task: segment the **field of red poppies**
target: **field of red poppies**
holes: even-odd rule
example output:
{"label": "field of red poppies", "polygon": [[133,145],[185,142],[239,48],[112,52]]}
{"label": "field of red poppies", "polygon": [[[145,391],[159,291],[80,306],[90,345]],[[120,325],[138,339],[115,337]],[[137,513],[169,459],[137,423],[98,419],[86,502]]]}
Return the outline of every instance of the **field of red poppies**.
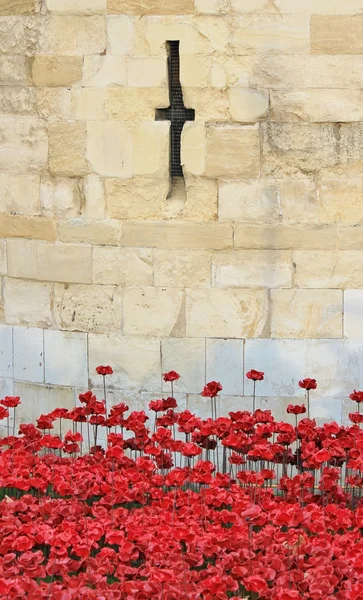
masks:
{"label": "field of red poppies", "polygon": [[[270,600],[312,599],[363,600],[363,435],[360,410],[363,392],[353,391],[350,428],[330,422],[319,428],[309,414],[310,397],[317,385],[314,379],[305,379],[298,384],[306,390],[306,404],[288,407],[295,424],[275,421],[270,411],[255,410],[231,412],[228,417],[216,417],[221,383],[209,382],[201,393],[210,405],[210,418],[203,420],[188,411],[179,412],[173,392],[180,376],[172,370],[163,377],[170,382],[170,397],[151,401],[148,408],[156,417],[150,420],[145,411],[130,413],[126,404],[107,406],[107,379],[112,367],[97,367],[104,382],[104,399],[98,401],[91,391],[80,395],[80,406],[70,411],[60,408],[39,417],[37,423],[12,427],[20,399],[12,396],[1,399],[0,415],[6,434],[0,441],[0,597],[5,599],[104,600],[219,600],[243,598]],[[246,374],[256,387],[265,374],[255,370]]]}

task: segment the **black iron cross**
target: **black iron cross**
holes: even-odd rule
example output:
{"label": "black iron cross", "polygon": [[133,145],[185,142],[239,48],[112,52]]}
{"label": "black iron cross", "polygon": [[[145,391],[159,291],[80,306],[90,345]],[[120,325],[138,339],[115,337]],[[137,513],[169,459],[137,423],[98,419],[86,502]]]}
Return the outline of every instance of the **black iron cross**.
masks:
{"label": "black iron cross", "polygon": [[185,122],[195,120],[195,109],[186,109],[184,105],[182,89],[180,81],[180,70],[179,41],[167,41],[168,55],[168,67],[170,107],[156,109],[156,120],[168,120],[171,122],[170,133],[170,177],[183,177],[183,173],[181,163],[181,135]]}

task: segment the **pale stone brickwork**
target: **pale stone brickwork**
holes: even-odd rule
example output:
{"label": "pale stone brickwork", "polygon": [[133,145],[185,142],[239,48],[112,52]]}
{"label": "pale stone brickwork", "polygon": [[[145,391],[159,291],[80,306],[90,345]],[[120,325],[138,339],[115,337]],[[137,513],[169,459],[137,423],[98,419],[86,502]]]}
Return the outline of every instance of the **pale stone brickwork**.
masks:
{"label": "pale stone brickwork", "polygon": [[[124,399],[135,408],[145,408],[150,397],[169,392],[160,375],[173,368],[184,375],[176,387],[181,405],[207,415],[207,403],[197,395],[207,380],[217,377],[224,385],[220,411],[250,407],[252,388],[242,375],[249,368],[266,370],[266,381],[259,386],[259,403],[283,417],[286,404],[304,396],[297,383],[305,374],[320,380],[311,410],[318,419],[346,420],[350,406],[343,400],[354,387],[363,387],[363,0],[0,0],[0,394],[16,393],[28,401],[18,414],[25,421],[59,404],[71,407],[80,389],[102,384],[93,367],[109,362],[114,368],[112,399]],[[169,122],[155,120],[155,109],[169,107],[166,41],[180,40],[180,76],[186,107],[195,109],[195,121],[185,124],[181,150],[184,179],[171,188],[169,176]]]}

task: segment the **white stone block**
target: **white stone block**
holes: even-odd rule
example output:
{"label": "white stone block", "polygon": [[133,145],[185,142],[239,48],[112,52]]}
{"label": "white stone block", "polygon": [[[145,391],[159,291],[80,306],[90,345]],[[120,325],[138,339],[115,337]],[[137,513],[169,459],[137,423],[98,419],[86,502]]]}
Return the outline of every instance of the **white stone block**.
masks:
{"label": "white stone block", "polygon": [[311,392],[311,396],[330,397],[349,396],[353,389],[359,387],[363,382],[362,376],[363,370],[362,360],[363,356],[363,344],[341,340],[308,340],[307,345],[306,376],[317,379],[317,388],[316,392]]}
{"label": "white stone block", "polygon": [[87,127],[87,157],[93,170],[98,174],[109,177],[132,178],[132,128],[123,122],[109,121],[89,121]]}
{"label": "white stone block", "polygon": [[5,325],[0,325],[0,377],[9,378],[13,378],[13,338],[12,327]]}
{"label": "white stone block", "polygon": [[344,295],[344,336],[348,338],[359,339],[363,340],[363,290],[359,289],[360,290],[345,290]]}
{"label": "white stone block", "polygon": [[[56,387],[27,383],[15,382],[14,387],[14,394],[21,397],[21,403],[17,409],[16,414],[16,422],[17,426],[21,423],[36,423],[36,419],[42,414],[47,414],[57,408],[61,408],[72,409],[74,405],[74,397],[73,390],[68,387]],[[53,433],[59,434],[59,420],[56,420]],[[62,428],[64,434],[67,430],[67,425],[63,421]]]}
{"label": "white stone block", "polygon": [[13,379],[4,378],[0,378],[0,398],[4,398],[6,396],[12,396],[14,393],[14,383]]}
{"label": "white stone block", "polygon": [[[305,377],[307,344],[306,340],[278,340],[263,339],[259,340],[246,340],[245,346],[244,375],[252,369],[265,372],[265,379],[261,382],[257,382],[256,387],[256,394],[259,396],[280,396],[303,397],[305,392],[299,387],[298,382]],[[253,382],[245,377],[245,394],[252,395],[253,391]],[[314,377],[313,374],[306,373],[306,376]]]}
{"label": "white stone block", "polygon": [[243,369],[243,340],[208,339],[206,343],[206,377],[207,381],[218,381],[222,384],[223,388],[221,395],[243,395],[244,376]]}
{"label": "white stone block", "polygon": [[165,87],[167,80],[167,61],[163,58],[129,58],[127,64],[128,85],[131,87],[143,88],[144,87]]}
{"label": "white stone block", "polygon": [[87,356],[87,335],[84,333],[75,333],[46,330],[44,334],[45,370],[45,383],[67,386],[88,386]]}
{"label": "white stone block", "polygon": [[28,381],[41,384],[44,380],[44,359],[43,336],[43,330],[39,328],[34,328],[14,327],[14,379],[22,381]]}
{"label": "white stone block", "polygon": [[[162,374],[174,370],[180,374],[180,379],[174,383],[174,391],[184,391],[188,393],[197,393],[201,392],[205,384],[205,340],[200,338],[191,339],[187,338],[182,339],[176,338],[168,338],[162,340]],[[169,393],[171,389],[170,383],[163,382],[162,390]]]}
{"label": "white stone block", "polygon": [[[318,426],[322,426],[324,423],[335,422],[341,425],[342,419],[342,401],[341,397],[323,397],[317,393],[312,393],[310,400],[310,417],[316,420]],[[356,407],[352,407],[352,411],[353,413]]]}
{"label": "white stone block", "polygon": [[[234,412],[239,411],[248,411],[252,410],[252,398],[240,396],[225,396],[222,395],[217,398],[217,417],[223,416],[228,417],[228,413],[232,411]],[[200,394],[187,394],[187,409],[198,417],[204,419],[211,418],[211,399],[200,396]]]}
{"label": "white stone block", "polygon": [[133,46],[134,34],[134,21],[131,17],[124,15],[118,16],[107,16],[108,49],[108,53],[112,55],[123,55],[130,54]]}

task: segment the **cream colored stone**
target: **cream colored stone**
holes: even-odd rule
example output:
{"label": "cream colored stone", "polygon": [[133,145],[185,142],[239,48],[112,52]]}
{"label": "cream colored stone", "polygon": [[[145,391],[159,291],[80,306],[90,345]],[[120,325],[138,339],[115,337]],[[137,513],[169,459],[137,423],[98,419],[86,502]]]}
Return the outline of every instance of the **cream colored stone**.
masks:
{"label": "cream colored stone", "polygon": [[338,227],[338,250],[363,250],[363,227],[360,225],[356,226],[344,227]]}
{"label": "cream colored stone", "polygon": [[348,176],[359,178],[362,174],[363,162],[363,123],[357,122],[359,123],[345,123],[335,125],[335,133],[337,137],[338,149],[339,154],[338,161],[338,165],[334,172],[339,175],[342,173]]}
{"label": "cream colored stone", "polygon": [[196,0],[196,8],[197,12],[209,14],[218,14],[225,13],[228,7],[227,0]]}
{"label": "cream colored stone", "polygon": [[206,15],[204,16],[196,16],[193,20],[197,27],[199,35],[204,39],[204,43],[208,42],[210,48],[206,47],[206,53],[218,52],[219,53],[228,52],[230,43],[230,22],[224,17],[218,17],[210,15]]}
{"label": "cream colored stone", "polygon": [[59,240],[63,242],[77,242],[101,245],[118,245],[121,235],[121,225],[120,221],[112,220],[98,220],[94,219],[86,220],[82,218],[78,218],[59,222]]}
{"label": "cream colored stone", "polygon": [[271,324],[271,335],[275,338],[342,338],[342,328],[343,296],[341,290],[302,290],[271,290],[272,305]]}
{"label": "cream colored stone", "polygon": [[36,55],[32,63],[32,76],[33,84],[37,86],[68,86],[74,84],[82,78],[82,58],[78,56],[56,56]]}
{"label": "cream colored stone", "polygon": [[68,15],[66,14],[87,15],[102,14],[106,12],[107,6],[107,0],[46,0],[47,8],[50,13],[63,14]]}
{"label": "cream colored stone", "polygon": [[211,281],[211,252],[194,250],[172,250],[154,249],[153,255],[155,286],[172,286],[184,288],[187,287],[210,287]]}
{"label": "cream colored stone", "polygon": [[93,248],[93,282],[97,284],[112,284],[126,286],[134,286],[138,285],[145,286],[152,286],[154,281],[152,253],[152,249],[136,248],[121,248],[97,247]]}
{"label": "cream colored stone", "polygon": [[264,90],[246,89],[230,89],[229,93],[230,113],[233,120],[246,123],[256,122],[268,117],[269,108],[269,96],[268,91]]}
{"label": "cream colored stone", "polygon": [[118,14],[147,15],[163,15],[168,14],[173,15],[193,13],[194,7],[194,0],[170,0],[166,3],[162,0],[108,0],[108,9],[110,13]]}
{"label": "cream colored stone", "polygon": [[0,212],[14,214],[40,215],[39,191],[40,183],[40,177],[36,174],[28,174],[20,175],[5,173],[0,173]]}
{"label": "cream colored stone", "polygon": [[89,246],[69,244],[51,244],[43,242],[38,242],[36,252],[37,260],[37,268],[38,278],[43,280],[70,283],[91,283],[92,279],[92,248]]}
{"label": "cream colored stone", "polygon": [[84,121],[105,120],[106,117],[104,104],[106,92],[102,87],[98,88],[98,87],[93,88],[89,87],[90,88],[81,88],[74,91],[72,99],[72,111],[76,120]]}
{"label": "cream colored stone", "polygon": [[37,279],[37,254],[36,256],[37,243],[35,240],[15,239],[7,239],[7,268],[9,277],[29,279]]}
{"label": "cream colored stone", "polygon": [[133,139],[133,175],[137,176],[154,175],[157,177],[168,177],[169,171],[170,123],[166,121],[149,122],[145,121],[135,125]]}
{"label": "cream colored stone", "polygon": [[[23,399],[28,401],[22,402],[17,409],[16,414],[17,423],[30,423],[34,424],[41,414],[46,414],[57,408],[65,408],[70,410],[75,406],[74,393],[72,387],[67,387],[44,385],[39,385],[32,383],[15,382],[14,388],[14,392]],[[55,429],[51,431],[56,435],[60,433],[59,425],[61,421],[57,420],[54,424]]]}
{"label": "cream colored stone", "polygon": [[80,214],[81,206],[83,199],[83,193],[81,184],[79,180],[74,178],[59,178],[43,175],[41,180],[40,193],[40,203],[43,216],[55,216],[63,218],[75,217]]}
{"label": "cream colored stone", "polygon": [[301,288],[363,288],[363,251],[342,251],[338,252],[314,251],[293,252],[293,259],[295,271],[294,278],[294,285]]}
{"label": "cream colored stone", "polygon": [[128,85],[131,87],[143,88],[144,87],[165,87],[167,80],[167,62],[162,58],[129,58],[127,61],[127,69]]}
{"label": "cream colored stone", "polygon": [[211,79],[212,59],[205,55],[185,54],[180,54],[180,82],[185,93],[185,87],[198,88],[211,88]]}
{"label": "cream colored stone", "polygon": [[105,52],[106,46],[106,25],[105,18],[101,16],[62,16],[54,15],[45,22],[40,32],[38,44],[40,54],[46,54],[69,55],[71,56],[94,54]]}
{"label": "cream colored stone", "polygon": [[195,111],[195,121],[204,123],[206,121],[229,121],[229,106],[227,90],[211,88],[204,89],[194,88],[184,88],[184,103],[187,108],[193,108]]}
{"label": "cream colored stone", "polygon": [[247,226],[243,224],[236,224],[235,229],[234,242],[235,248],[256,249],[315,249],[330,250],[336,248],[337,240],[337,232],[336,227],[304,227],[274,226],[270,227],[262,226]]}
{"label": "cream colored stone", "polygon": [[226,249],[232,247],[232,238],[233,232],[232,227],[228,224],[202,223],[191,223],[179,221],[167,222],[125,222],[123,229],[123,233],[121,241],[121,246],[138,246],[175,249]]}
{"label": "cream colored stone", "polygon": [[137,289],[129,288],[125,288],[123,308],[124,324],[123,328],[125,335],[171,336],[178,337],[185,335],[185,304],[183,291],[176,288],[171,288],[146,287]]}
{"label": "cream colored stone", "polygon": [[27,56],[31,56],[36,52],[41,22],[38,18],[25,16],[21,18],[14,16],[10,16],[0,20],[0,52],[3,54],[23,54]]}
{"label": "cream colored stone", "polygon": [[344,337],[361,340],[363,336],[363,289],[352,289],[346,291],[344,294]]}
{"label": "cream colored stone", "polygon": [[257,53],[260,54],[290,54],[294,55],[299,54],[304,55],[309,53],[310,31],[310,20],[308,15],[288,15],[270,14],[263,15],[253,14],[235,18],[232,23],[232,28],[231,45],[236,54],[244,55]]}
{"label": "cream colored stone", "polygon": [[40,0],[0,0],[0,16],[7,15],[18,15],[33,14],[39,11],[40,5]]}
{"label": "cream colored stone", "polygon": [[52,324],[51,303],[51,288],[50,284],[38,282],[26,281],[15,279],[7,279],[5,284],[4,299],[4,303],[5,319],[7,323],[15,325],[27,325],[43,327],[48,327]]}
{"label": "cream colored stone", "polygon": [[0,81],[1,85],[27,85],[28,81],[28,73],[27,68],[26,57],[22,55],[13,54],[15,55],[0,55]]}
{"label": "cream colored stone", "polygon": [[49,132],[49,161],[50,171],[52,175],[75,176],[80,176],[88,173],[88,166],[85,158],[86,136],[86,128],[84,123],[59,123],[50,123],[48,130]]}
{"label": "cream colored stone", "polygon": [[106,179],[105,185],[106,205],[107,214],[112,218],[125,220],[132,219],[155,219],[162,218],[164,213],[165,203],[170,187],[169,179],[165,177],[164,179],[142,178],[136,178],[124,180],[118,179]]}
{"label": "cream colored stone", "polygon": [[56,225],[54,221],[50,219],[38,217],[8,215],[2,214],[0,217],[0,237],[8,238],[13,237],[49,240],[56,240]]}
{"label": "cream colored stone", "polygon": [[215,51],[224,49],[228,40],[228,24],[222,19],[218,19],[214,17],[195,17],[192,19],[186,16],[181,17],[173,16],[171,17],[163,16],[161,17],[145,17],[139,23],[137,30],[135,48],[137,55],[149,55],[162,56],[166,58],[166,40],[178,40],[180,43],[180,55],[201,55],[205,56],[210,55]]}
{"label": "cream colored stone", "polygon": [[312,15],[311,20],[311,49],[313,54],[329,54],[333,55],[338,54],[363,54],[363,42],[361,34],[363,23],[363,15],[336,15],[330,16]]}
{"label": "cream colored stone", "polygon": [[269,11],[269,5],[272,12],[276,11],[272,5],[272,8],[268,0],[231,0],[231,6],[234,11],[243,13],[246,12],[251,12],[263,10]]}
{"label": "cream colored stone", "polygon": [[48,155],[48,146],[46,130],[44,124],[41,120],[27,118],[21,119],[16,119],[8,118],[6,119],[0,119],[0,171],[13,173],[30,172],[39,172],[45,167]]}
{"label": "cream colored stone", "polygon": [[122,290],[115,286],[81,285],[55,284],[55,291],[54,310],[55,320],[58,328],[62,330],[71,331],[97,332],[102,333],[113,330],[115,331],[120,330],[122,322]]}
{"label": "cream colored stone", "polygon": [[109,54],[114,55],[128,55],[132,52],[134,40],[134,20],[133,18],[124,15],[120,16],[109,16],[107,20],[108,44],[107,49]]}
{"label": "cream colored stone", "polygon": [[216,253],[213,257],[212,270],[212,281],[214,286],[219,287],[255,287],[278,288],[290,288],[292,284],[292,268],[291,253],[287,251],[241,250],[243,251],[232,251]]}
{"label": "cream colored stone", "polygon": [[195,290],[187,290],[186,316],[188,337],[213,337],[232,338],[259,337],[263,335],[267,319],[268,303],[267,292],[263,290]]}
{"label": "cream colored stone", "polygon": [[315,90],[274,91],[271,92],[271,120],[282,121],[338,122],[353,122],[363,120],[363,92],[360,90],[319,90]]}
{"label": "cream colored stone", "polygon": [[322,223],[338,223],[355,225],[363,222],[363,179],[352,179],[344,178],[342,179],[323,179],[320,184],[319,203],[319,217]]}
{"label": "cream colored stone", "polygon": [[63,120],[73,120],[72,105],[72,88],[48,87],[50,88],[34,88],[37,106],[37,111],[40,118],[45,119],[49,122],[57,122]]}
{"label": "cream colored stone", "polygon": [[217,125],[207,127],[206,137],[207,141],[206,174],[212,177],[251,178],[260,176],[260,163],[259,130],[252,126]]}
{"label": "cream colored stone", "polygon": [[124,56],[100,55],[94,55],[90,56],[85,56],[83,64],[83,86],[98,87],[102,87],[102,88],[113,85],[125,85],[127,81],[126,64],[126,60]]}
{"label": "cream colored stone", "polygon": [[293,175],[306,178],[308,173],[314,173],[324,168],[331,168],[338,164],[336,132],[332,124],[313,124],[267,123],[260,125],[263,129],[263,147],[264,175],[277,177]]}
{"label": "cream colored stone", "polygon": [[111,177],[116,176],[124,179],[132,177],[132,129],[128,124],[114,121],[96,121],[87,123],[87,158],[93,170],[100,175]]}
{"label": "cream colored stone", "polygon": [[6,275],[7,273],[7,242],[4,240],[0,240],[0,275]]}
{"label": "cream colored stone", "polygon": [[225,69],[224,69],[223,65],[217,64],[219,63],[215,61],[212,66],[211,75],[211,79],[213,87],[222,88],[226,87],[227,80],[226,73]]}
{"label": "cream colored stone", "polygon": [[363,7],[362,0],[348,0],[343,3],[338,0],[306,0],[302,3],[298,0],[276,0],[276,7],[281,11],[292,13],[332,14],[343,14],[348,13],[363,12]]}
{"label": "cream colored stone", "polygon": [[0,87],[0,116],[13,117],[37,116],[36,96],[33,89],[18,86],[14,87]]}
{"label": "cream colored stone", "polygon": [[218,200],[218,188],[216,180],[195,176],[185,172],[186,198],[185,202],[176,216],[181,219],[199,221],[213,221],[217,220]]}
{"label": "cream colored stone", "polygon": [[84,178],[83,189],[83,195],[82,217],[89,219],[103,219],[105,216],[105,193],[103,180],[98,176],[94,174],[91,174]]}
{"label": "cream colored stone", "polygon": [[204,174],[206,157],[206,129],[204,124],[199,124],[190,122],[185,124],[182,132],[181,145],[181,160],[182,164],[188,172],[194,175],[200,175]]}
{"label": "cream colored stone", "polygon": [[147,88],[141,89],[123,87],[125,88],[112,88],[107,90],[105,102],[106,113],[108,118],[117,120],[126,121],[155,120],[155,109],[168,107],[170,103],[167,89],[159,88]]}

